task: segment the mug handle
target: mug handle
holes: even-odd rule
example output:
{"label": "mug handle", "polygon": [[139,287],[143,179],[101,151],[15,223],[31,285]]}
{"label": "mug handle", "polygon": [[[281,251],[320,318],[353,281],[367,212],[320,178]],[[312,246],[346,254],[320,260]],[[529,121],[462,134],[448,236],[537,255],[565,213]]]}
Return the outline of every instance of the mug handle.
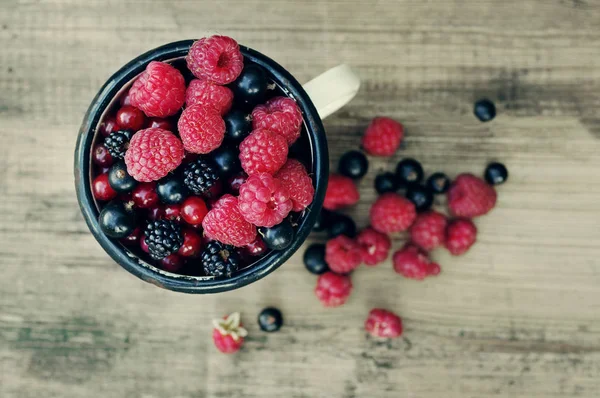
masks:
{"label": "mug handle", "polygon": [[360,80],[348,65],[341,64],[321,74],[303,85],[303,87],[312,101],[319,114],[320,118],[323,119],[335,112],[352,100],[359,90],[360,84]]}

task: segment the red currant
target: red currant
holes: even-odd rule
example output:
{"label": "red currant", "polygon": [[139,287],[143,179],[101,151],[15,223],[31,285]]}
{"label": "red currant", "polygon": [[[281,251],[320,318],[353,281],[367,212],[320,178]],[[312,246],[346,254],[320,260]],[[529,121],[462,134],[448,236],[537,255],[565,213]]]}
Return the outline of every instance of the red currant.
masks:
{"label": "red currant", "polygon": [[169,119],[155,118],[149,118],[147,122],[147,128],[159,128],[170,131],[174,131],[174,125]]}
{"label": "red currant", "polygon": [[204,218],[208,212],[208,209],[204,201],[200,197],[191,196],[186,199],[183,203],[181,207],[181,216],[186,223],[193,225],[197,225],[201,224]]}
{"label": "red currant", "polygon": [[142,183],[137,185],[134,189],[132,193],[132,198],[135,205],[141,208],[151,208],[155,206],[159,201],[158,195],[155,189],[157,183],[152,182],[148,183]]}
{"label": "red currant", "polygon": [[97,165],[101,167],[108,167],[112,165],[113,161],[112,157],[109,152],[107,148],[103,145],[95,145],[92,155],[93,162]]}
{"label": "red currant", "polygon": [[142,232],[140,239],[140,246],[141,248],[145,253],[149,253],[149,248],[147,244],[145,238],[145,236]]}
{"label": "red currant", "polygon": [[144,126],[146,117],[142,111],[130,105],[126,105],[119,109],[116,115],[116,119],[118,124],[121,128],[135,131],[139,130]]}
{"label": "red currant", "polygon": [[175,220],[179,219],[180,215],[180,205],[178,204],[170,204],[172,205],[167,205],[164,209],[164,218],[168,220]]}
{"label": "red currant", "polygon": [[128,236],[122,239],[121,240],[122,243],[126,245],[133,245],[138,244],[140,243],[140,239],[141,231],[140,227],[136,227],[132,233]]}
{"label": "red currant", "polygon": [[245,247],[244,250],[249,256],[255,257],[264,255],[268,250],[267,246],[261,238],[262,237],[257,237],[254,241]]}
{"label": "red currant", "polygon": [[129,90],[123,94],[120,99],[120,102],[121,106],[126,106],[131,105],[130,91]]}
{"label": "red currant", "polygon": [[184,242],[178,251],[178,254],[185,257],[194,257],[200,254],[201,250],[203,246],[202,239],[196,232],[188,228],[183,230]]}
{"label": "red currant", "polygon": [[156,206],[149,209],[148,215],[148,219],[152,221],[158,220],[163,218],[164,216],[164,208],[160,206]]}
{"label": "red currant", "polygon": [[235,175],[229,178],[228,182],[228,186],[231,193],[235,195],[239,194],[239,189],[242,184],[246,181],[247,177],[248,176],[244,173],[240,173],[242,174]]}
{"label": "red currant", "polygon": [[102,122],[99,129],[101,134],[105,137],[107,137],[111,133],[118,130],[120,128],[119,127],[114,117],[107,117],[104,122]]}
{"label": "red currant", "polygon": [[181,269],[184,263],[182,258],[176,254],[172,254],[160,260],[160,267],[166,271],[175,273]]}
{"label": "red currant", "polygon": [[117,192],[111,187],[108,181],[108,173],[98,175],[93,181],[92,184],[92,189],[94,197],[98,200],[104,201],[108,201],[113,199],[117,196]]}

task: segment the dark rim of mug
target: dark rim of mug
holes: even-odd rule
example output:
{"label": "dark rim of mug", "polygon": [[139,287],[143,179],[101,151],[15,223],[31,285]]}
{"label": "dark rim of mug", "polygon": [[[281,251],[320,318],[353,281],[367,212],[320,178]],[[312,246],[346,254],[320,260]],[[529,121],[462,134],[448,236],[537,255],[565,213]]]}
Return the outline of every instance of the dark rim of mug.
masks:
{"label": "dark rim of mug", "polygon": [[132,60],[107,80],[91,103],[85,115],[78,136],[75,153],[74,176],[78,201],[88,227],[96,239],[107,253],[119,264],[128,271],[143,280],[160,287],[175,291],[189,293],[215,293],[236,289],[254,282],[266,276],[284,263],[298,250],[310,233],[322,206],[327,185],[329,164],[327,144],[323,125],[312,102],[302,87],[291,74],[273,60],[248,47],[240,46],[241,51],[246,59],[263,67],[274,81],[290,96],[296,100],[302,111],[312,153],[312,170],[315,188],[315,195],[312,203],[299,218],[295,239],[287,249],[280,251],[273,251],[252,265],[225,279],[180,275],[161,270],[132,254],[120,243],[107,237],[101,230],[97,219],[99,214],[91,189],[91,149],[97,128],[103,115],[121,89],[139,75],[151,61],[166,61],[185,56],[195,40],[184,40],[167,44],[147,52]]}

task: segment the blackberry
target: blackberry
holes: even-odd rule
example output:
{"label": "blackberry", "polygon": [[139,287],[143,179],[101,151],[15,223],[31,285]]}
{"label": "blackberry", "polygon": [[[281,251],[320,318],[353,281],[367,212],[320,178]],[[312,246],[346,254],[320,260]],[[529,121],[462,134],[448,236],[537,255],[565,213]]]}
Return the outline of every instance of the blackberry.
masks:
{"label": "blackberry", "polygon": [[206,275],[218,277],[226,276],[230,277],[232,273],[238,270],[240,263],[240,259],[234,248],[217,241],[211,241],[206,246],[201,255],[201,260],[204,271]]}
{"label": "blackberry", "polygon": [[123,159],[127,150],[129,146],[129,141],[133,135],[133,131],[127,130],[120,130],[111,133],[105,140],[104,145],[108,150],[111,156],[115,159]]}
{"label": "blackberry", "polygon": [[148,246],[151,257],[155,259],[159,260],[173,253],[177,252],[184,242],[184,238],[180,226],[176,222],[167,220],[156,220],[158,221],[153,221],[148,224],[145,231],[145,241]]}
{"label": "blackberry", "polygon": [[218,169],[209,161],[203,158],[199,158],[186,166],[183,173],[184,175],[184,183],[189,189],[197,195],[207,194],[210,190],[217,182],[219,179]]}

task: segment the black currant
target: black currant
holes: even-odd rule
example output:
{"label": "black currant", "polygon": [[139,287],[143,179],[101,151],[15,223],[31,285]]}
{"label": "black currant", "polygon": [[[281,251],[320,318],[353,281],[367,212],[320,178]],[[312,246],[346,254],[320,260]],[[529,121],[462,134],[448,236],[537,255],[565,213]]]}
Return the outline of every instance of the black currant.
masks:
{"label": "black currant", "polygon": [[433,203],[433,193],[429,189],[424,186],[416,184],[411,184],[408,188],[405,194],[407,199],[411,201],[415,206],[417,211],[420,212],[430,209]]}
{"label": "black currant", "polygon": [[284,220],[283,222],[277,225],[270,228],[263,227],[259,228],[259,232],[268,248],[275,250],[283,250],[290,246],[294,239],[295,234],[294,229],[290,222],[288,220]]}
{"label": "black currant", "polygon": [[447,192],[450,186],[451,182],[449,178],[446,174],[440,172],[436,172],[427,178],[425,186],[435,194],[441,194]]}
{"label": "black currant", "polygon": [[396,171],[396,176],[399,184],[404,185],[419,183],[423,178],[424,173],[421,164],[417,160],[410,158],[406,158],[401,161],[397,164]]}
{"label": "black currant", "polygon": [[283,324],[283,317],[281,311],[278,309],[273,307],[269,307],[262,310],[259,315],[258,318],[259,327],[266,332],[275,332],[279,330]]}
{"label": "black currant", "polygon": [[249,135],[252,130],[252,125],[251,116],[245,112],[237,109],[231,111],[225,115],[224,119],[226,127],[225,138],[228,141],[234,144],[239,144],[243,139]]}
{"label": "black currant", "polygon": [[304,264],[307,270],[311,273],[318,275],[322,274],[328,271],[329,267],[325,261],[325,244],[313,244],[308,247],[304,254],[303,259]]}
{"label": "black currant", "polygon": [[268,83],[267,75],[261,66],[250,64],[244,68],[242,72],[236,80],[231,84],[231,88],[234,94],[234,97],[237,103],[245,107],[250,108],[262,103],[265,101]]}
{"label": "black currant", "polygon": [[482,122],[486,122],[490,121],[495,118],[496,114],[496,109],[495,105],[491,100],[487,99],[481,99],[476,101],[474,107],[474,113],[477,118]]}
{"label": "black currant", "polygon": [[101,210],[98,220],[101,230],[108,236],[112,238],[124,238],[130,235],[135,230],[135,215],[132,206],[127,205],[123,202],[117,200],[110,202]]}
{"label": "black currant", "polygon": [[374,183],[376,191],[380,194],[390,192],[394,192],[398,190],[398,182],[395,175],[390,172],[385,172],[385,173],[377,175],[375,179],[375,183]]}
{"label": "black currant", "polygon": [[172,174],[158,181],[156,188],[160,201],[166,204],[178,204],[184,201],[189,195],[189,191],[182,178],[179,174]]}
{"label": "black currant", "polygon": [[506,167],[502,163],[494,162],[488,165],[485,171],[485,179],[489,184],[494,185],[498,185],[503,183],[507,180],[508,176],[508,171]]}
{"label": "black currant", "polygon": [[345,153],[340,159],[339,164],[339,170],[340,174],[344,175],[351,178],[356,179],[361,178],[367,173],[369,164],[367,157],[363,153],[359,151],[354,150]]}
{"label": "black currant", "polygon": [[127,172],[127,168],[124,161],[119,161],[111,166],[108,176],[109,185],[116,191],[120,193],[126,193],[132,191],[135,186],[137,185],[137,181]]}

